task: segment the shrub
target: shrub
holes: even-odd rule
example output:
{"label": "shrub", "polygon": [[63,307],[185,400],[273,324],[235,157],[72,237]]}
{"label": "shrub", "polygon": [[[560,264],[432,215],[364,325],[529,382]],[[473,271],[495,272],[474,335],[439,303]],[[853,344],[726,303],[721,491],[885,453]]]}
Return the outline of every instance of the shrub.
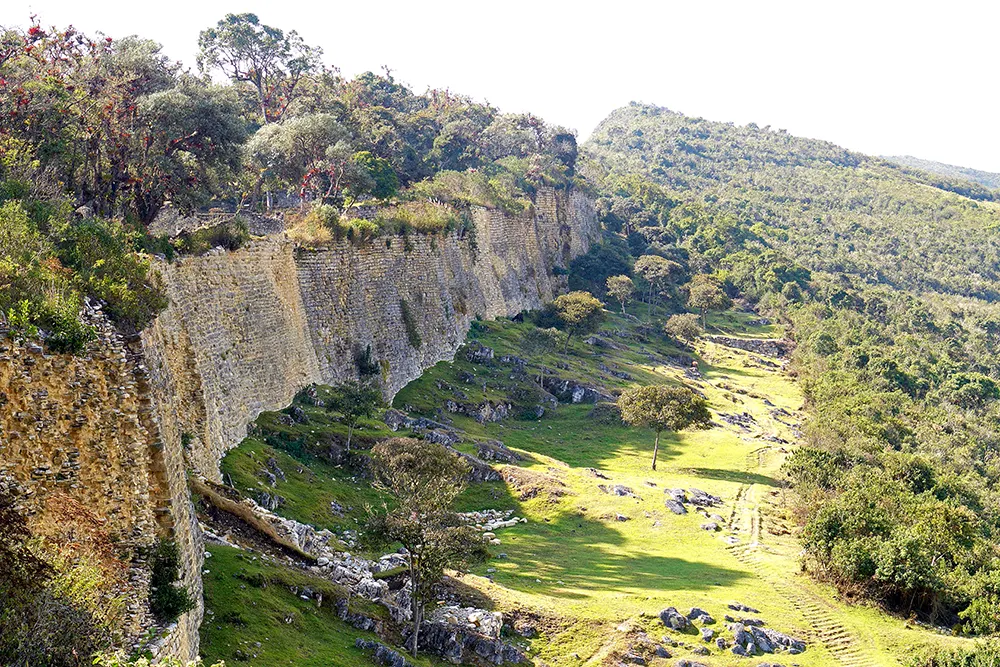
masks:
{"label": "shrub", "polygon": [[410,345],[415,348],[419,348],[422,344],[422,340],[418,330],[415,318],[410,310],[409,305],[405,299],[400,299],[400,308],[403,322]]}
{"label": "shrub", "polygon": [[698,315],[690,313],[671,315],[664,325],[664,330],[667,335],[675,339],[687,342],[697,339],[703,331],[699,325],[699,319]]}
{"label": "shrub", "polygon": [[87,293],[107,303],[105,312],[119,324],[137,331],[145,328],[168,303],[159,275],[152,271],[149,260],[134,251],[140,245],[144,234],[117,222],[94,219],[68,227],[59,243],[59,259],[67,266],[75,270]]}
{"label": "shrub", "polygon": [[411,231],[422,233],[449,232],[459,230],[465,230],[471,226],[471,217],[469,213],[452,205],[433,201],[422,200],[407,202],[380,209],[376,214],[375,223],[383,234],[404,235]]}
{"label": "shrub", "polygon": [[238,217],[230,221],[189,232],[183,232],[173,240],[173,245],[176,251],[181,254],[198,255],[203,254],[217,247],[230,251],[238,250],[250,240],[250,235],[247,223]]}
{"label": "shrub", "polygon": [[178,585],[180,560],[176,544],[169,541],[161,541],[154,550],[150,560],[151,572],[150,609],[159,621],[168,623],[175,620],[182,614],[194,608],[194,602],[186,588]]}

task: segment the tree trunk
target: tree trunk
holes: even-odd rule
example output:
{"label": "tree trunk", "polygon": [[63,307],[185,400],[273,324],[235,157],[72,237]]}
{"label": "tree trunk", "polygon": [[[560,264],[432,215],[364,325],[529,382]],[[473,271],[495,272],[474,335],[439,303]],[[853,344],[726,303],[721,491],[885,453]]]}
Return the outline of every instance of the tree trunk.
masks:
{"label": "tree trunk", "polygon": [[346,447],[348,454],[351,450],[351,442],[353,433],[354,425],[350,423],[349,428],[349,433],[347,442]]}
{"label": "tree trunk", "polygon": [[571,328],[567,336],[565,343],[564,342],[563,355],[565,355],[566,354],[568,349],[568,345],[572,337],[573,331]]}
{"label": "tree trunk", "polygon": [[654,471],[656,470],[656,466],[658,451],[658,447],[660,436],[660,431],[656,431],[655,439],[654,444],[654,449],[652,463],[652,470]]}
{"label": "tree trunk", "polygon": [[413,631],[412,638],[413,642],[412,649],[412,654],[415,659],[418,655],[418,651],[419,633],[421,620],[420,615],[420,608],[418,600],[416,572],[413,561],[414,557],[411,551],[409,554],[409,565],[411,584],[411,609],[413,625]]}

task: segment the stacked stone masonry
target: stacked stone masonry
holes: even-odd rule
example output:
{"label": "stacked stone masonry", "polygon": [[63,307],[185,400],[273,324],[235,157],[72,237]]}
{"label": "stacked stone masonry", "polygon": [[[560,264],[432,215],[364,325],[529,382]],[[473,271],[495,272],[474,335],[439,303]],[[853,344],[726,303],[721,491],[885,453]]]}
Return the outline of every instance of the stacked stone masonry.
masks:
{"label": "stacked stone masonry", "polygon": [[[84,356],[52,355],[0,339],[0,476],[14,479],[28,494],[26,504],[36,518],[44,514],[47,499],[62,492],[104,519],[109,534],[146,545],[163,536],[177,541],[182,558],[183,581],[200,604],[161,635],[154,646],[158,654],[194,659],[198,652],[204,548],[187,485],[189,469],[218,481],[221,456],[245,437],[247,425],[261,412],[288,406],[297,391],[311,383],[334,384],[356,376],[355,352],[370,345],[373,359],[380,363],[383,392],[390,397],[429,366],[454,356],[475,317],[495,318],[538,307],[565,288],[565,278],[552,272],[586,250],[599,229],[592,202],[581,194],[541,190],[531,211],[514,217],[486,209],[474,210],[475,232],[383,239],[361,247],[345,243],[320,249],[300,248],[282,234],[256,240],[232,254],[220,251],[159,265],[171,304],[136,341],[121,337],[93,310],[101,337]],[[153,626],[144,602],[149,585],[138,582],[129,631],[137,636]],[[418,332],[421,345],[414,347],[403,320],[404,303]]]}

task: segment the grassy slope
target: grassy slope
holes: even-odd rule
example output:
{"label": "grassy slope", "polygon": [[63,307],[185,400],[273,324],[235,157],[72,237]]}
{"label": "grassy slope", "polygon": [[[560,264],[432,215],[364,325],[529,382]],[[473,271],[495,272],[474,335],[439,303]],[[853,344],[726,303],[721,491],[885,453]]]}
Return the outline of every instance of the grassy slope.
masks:
{"label": "grassy slope", "polygon": [[[664,435],[657,472],[650,471],[652,432],[599,424],[586,416],[591,406],[560,406],[556,414],[535,422],[514,421],[484,426],[458,416],[455,423],[476,434],[496,437],[530,457],[524,466],[565,483],[568,493],[560,497],[542,496],[518,503],[518,513],[530,522],[499,532],[506,557],[478,567],[464,582],[488,593],[503,608],[526,607],[554,620],[554,631],[532,642],[540,658],[550,665],[576,664],[591,657],[602,658],[625,646],[630,632],[642,627],[658,638],[664,631],[654,617],[661,608],[701,606],[721,620],[728,602],[739,601],[757,607],[772,627],[808,639],[829,616],[854,636],[854,644],[871,647],[870,664],[897,664],[891,656],[905,656],[913,645],[946,640],[870,609],[835,603],[830,592],[798,572],[795,539],[763,533],[749,558],[741,547],[753,541],[750,521],[739,521],[759,500],[765,515],[763,524],[780,531],[783,510],[777,472],[786,453],[758,436],[774,435],[794,442],[792,428],[770,416],[775,407],[795,413],[803,398],[787,375],[753,362],[751,355],[705,342],[697,349],[702,380],[698,385],[716,412],[750,412],[758,423],[748,434],[732,426]],[[587,345],[577,344],[568,375],[597,377],[599,362],[629,371],[641,382],[671,382],[681,377],[678,368],[648,362],[646,351],[660,356],[678,352],[661,341],[597,355]],[[733,521],[742,546],[731,549],[723,539],[728,531],[710,535],[699,527],[706,520],[694,513],[677,517],[663,507],[663,488],[697,487],[726,499],[720,514]],[[427,407],[444,403],[439,380],[455,384],[458,371],[472,368],[466,361],[440,364],[399,393],[396,406]],[[518,331],[527,325],[491,323],[480,340],[501,352],[515,351]],[[810,641],[811,649],[793,660],[803,666],[841,664],[818,641]],[[748,336],[767,336],[778,332],[740,327],[739,317],[730,315],[719,327]],[[789,595],[819,600],[829,610],[822,616],[800,610]],[[628,485],[641,499],[604,494],[597,488],[598,483]],[[745,664],[741,659],[713,648],[712,664]],[[606,328],[628,328],[624,319],[615,317]],[[596,479],[586,468],[599,468],[611,481]],[[775,584],[793,581],[793,591],[778,591]],[[694,645],[695,636],[680,639]],[[741,491],[748,500],[735,502]],[[631,520],[615,521],[617,513]],[[797,418],[780,418],[791,425]]]}
{"label": "grassy slope", "polygon": [[[356,638],[377,639],[374,635],[356,630],[338,619],[332,609],[332,600],[342,597],[340,589],[331,583],[294,569],[263,561],[258,555],[228,547],[210,546],[211,558],[206,560],[205,589],[206,617],[201,629],[201,650],[207,665],[223,659],[230,665],[246,664],[271,666],[324,667],[369,664],[364,652],[354,646]],[[324,602],[320,608],[314,600],[303,600],[293,589],[299,590],[305,587],[324,592]],[[361,611],[376,616],[380,614],[380,607],[354,598],[351,611]],[[422,658],[416,664],[428,666],[441,663]]]}
{"label": "grassy slope", "polygon": [[[437,411],[456,392],[467,402],[504,398],[510,366],[475,366],[461,357],[435,366],[400,392],[393,404],[416,413],[452,420],[472,437],[494,437],[525,454],[524,470],[544,490],[536,497],[520,501],[517,490],[502,483],[475,486],[460,500],[460,509],[513,508],[529,522],[498,532],[502,544],[493,551],[504,554],[458,579],[489,596],[499,610],[525,610],[538,619],[542,634],[531,642],[538,659],[550,665],[613,664],[641,630],[656,638],[666,634],[655,616],[665,606],[704,607],[721,622],[728,602],[740,601],[758,608],[771,627],[806,639],[811,647],[791,663],[805,667],[843,664],[896,665],[917,645],[953,641],[867,608],[837,602],[831,591],[800,573],[795,539],[786,533],[778,470],[788,451],[761,436],[776,436],[792,442],[802,398],[792,379],[748,354],[703,341],[696,354],[702,379],[696,383],[716,413],[749,412],[757,424],[747,432],[721,422],[712,429],[663,435],[657,472],[650,471],[652,432],[600,424],[588,417],[591,405],[561,406],[541,419],[481,425],[469,418]],[[222,466],[240,489],[277,492],[289,500],[280,513],[334,530],[355,527],[365,502],[379,502],[379,496],[351,472],[300,452],[294,455],[252,437],[228,455]],[[222,559],[209,562],[214,574],[206,578],[206,595],[213,612],[267,605],[264,615],[253,611],[250,629],[205,623],[203,649],[212,657],[231,657],[241,641],[279,635],[281,648],[303,664],[351,664],[353,631],[333,619],[304,614],[290,629],[276,622],[279,601],[231,584],[232,568],[219,575]],[[553,353],[533,362],[569,364],[562,376],[598,382],[615,391],[631,384],[600,371],[599,364],[626,371],[641,383],[680,381],[681,371],[665,358],[682,353],[656,334],[646,342],[609,336],[621,349],[603,351],[575,340],[567,357]],[[674,516],[663,505],[665,487],[699,488],[724,498],[726,505],[716,510],[730,525],[717,534],[700,529],[701,515]],[[529,324],[482,322],[472,334],[499,354],[518,353],[518,339]],[[717,330],[746,337],[781,336],[775,327],[749,327],[745,315],[723,314],[711,322]],[[342,427],[320,410],[310,409],[310,424],[290,427],[290,436],[322,438]],[[272,490],[257,473],[272,455],[288,476]],[[699,659],[712,665],[749,664],[711,645],[712,656]],[[599,491],[598,484],[625,484],[640,498],[612,496]],[[604,329],[636,331],[637,324],[613,314]],[[327,508],[331,499],[355,508],[342,518],[334,517]],[[374,421],[362,433],[374,437],[386,434]],[[696,657],[683,647],[670,649],[676,657]],[[701,643],[692,635],[673,637],[692,646]],[[477,378],[467,384],[458,378],[464,370]],[[775,408],[787,409],[793,416],[772,417]],[[596,478],[587,468],[598,468],[610,481]],[[740,537],[736,547],[725,542],[727,534]],[[280,604],[306,604],[293,596]]]}

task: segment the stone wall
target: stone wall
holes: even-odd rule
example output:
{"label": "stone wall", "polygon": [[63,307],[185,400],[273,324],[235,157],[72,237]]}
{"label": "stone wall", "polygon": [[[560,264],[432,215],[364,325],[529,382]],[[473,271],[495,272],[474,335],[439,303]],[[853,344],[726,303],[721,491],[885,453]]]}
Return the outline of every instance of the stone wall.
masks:
{"label": "stone wall", "polygon": [[[571,258],[585,251],[598,228],[592,204],[584,195],[541,190],[532,211],[514,217],[486,209],[474,210],[475,234],[412,235],[408,241],[398,237],[359,247],[346,242],[322,249],[302,249],[282,235],[252,242],[236,252],[185,258],[160,266],[172,304],[142,336],[147,360],[157,391],[157,403],[164,428],[168,448],[183,437],[188,461],[199,473],[218,481],[218,464],[225,452],[245,438],[247,425],[262,411],[288,406],[297,390],[311,383],[336,383],[356,376],[355,353],[371,344],[373,358],[381,364],[383,388],[388,398],[432,364],[452,357],[474,317],[508,316],[543,304],[565,286],[565,279],[552,273],[553,266],[566,267]],[[404,307],[409,311],[422,343],[413,347],[402,316]]]}
{"label": "stone wall", "polygon": [[[120,336],[97,309],[88,306],[85,317],[98,331],[98,339],[81,355],[46,354],[38,345],[22,345],[0,338],[0,478],[13,481],[22,493],[23,506],[35,531],[66,523],[65,508],[81,507],[99,521],[101,538],[112,552],[127,560],[162,538],[177,539],[185,556],[186,585],[200,602],[201,583],[194,556],[191,505],[183,468],[161,440],[149,382],[139,345]],[[118,592],[129,600],[122,628],[126,645],[135,643],[156,625],[147,608],[149,572],[140,565],[130,568],[128,582]],[[201,617],[199,608],[181,619],[188,632],[171,634],[174,654],[192,658],[197,652],[197,628]],[[83,539],[70,528],[56,538]]]}
{"label": "stone wall", "polygon": [[[218,480],[221,456],[245,437],[247,426],[261,411],[285,407],[299,389],[310,383],[336,383],[356,376],[355,351],[371,344],[374,359],[380,362],[384,392],[389,397],[431,365],[454,355],[474,317],[493,318],[540,306],[565,287],[565,278],[552,273],[586,250],[599,230],[591,201],[579,194],[542,190],[532,211],[514,217],[483,209],[474,211],[475,232],[379,239],[363,248],[346,243],[318,250],[301,249],[283,235],[259,239],[233,253],[218,251],[160,266],[171,304],[136,341],[117,334],[94,307],[86,315],[99,330],[99,338],[84,355],[49,355],[36,346],[20,346],[0,338],[0,478],[10,478],[27,491],[26,506],[35,522],[46,518],[47,500],[63,494],[99,516],[108,535],[124,544],[142,546],[164,537],[177,541],[182,558],[182,577],[198,604],[150,645],[157,654],[192,659],[198,655],[198,629],[203,616],[201,573],[205,549],[186,482],[189,470]],[[148,576],[132,579],[127,635],[134,640],[154,625],[146,607]],[[409,312],[421,344],[413,345],[402,315]]]}

